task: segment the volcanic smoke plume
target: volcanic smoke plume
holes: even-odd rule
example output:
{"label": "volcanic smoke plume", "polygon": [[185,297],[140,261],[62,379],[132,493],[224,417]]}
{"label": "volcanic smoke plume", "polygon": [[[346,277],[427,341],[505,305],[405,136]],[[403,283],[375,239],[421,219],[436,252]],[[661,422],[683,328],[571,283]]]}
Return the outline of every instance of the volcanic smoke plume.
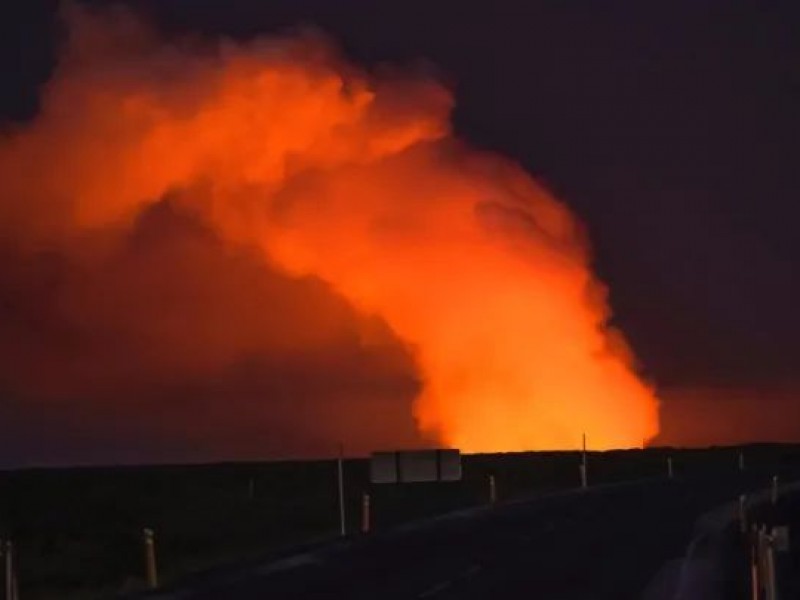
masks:
{"label": "volcanic smoke plume", "polygon": [[[43,90],[41,111],[35,121],[7,134],[0,145],[0,234],[16,256],[56,254],[72,266],[63,277],[90,278],[95,284],[61,282],[58,309],[112,331],[136,322],[138,351],[160,375],[181,369],[212,370],[258,346],[261,332],[238,315],[275,311],[275,306],[255,306],[246,298],[270,298],[267,281],[272,272],[330,288],[350,309],[328,311],[348,320],[348,310],[373,324],[363,336],[396,336],[407,349],[420,384],[412,415],[423,438],[473,452],[576,447],[584,430],[595,448],[638,446],[658,432],[657,403],[652,389],[637,377],[633,358],[621,333],[607,326],[610,315],[605,287],[591,274],[589,251],[580,225],[564,206],[508,159],[473,150],[452,136],[448,119],[453,100],[447,89],[426,77],[402,75],[372,76],[347,63],[317,34],[232,43],[167,42],[125,13],[92,15],[69,9],[70,38],[52,78]],[[161,291],[166,303],[174,280],[189,279],[204,290],[226,289],[227,269],[205,269],[203,252],[182,252],[180,267],[167,270],[157,261],[136,271],[155,302],[95,306],[97,297],[132,284],[124,267],[108,266],[122,245],[134,243],[145,253],[171,235],[167,226],[156,241],[134,232],[158,210],[173,212],[216,240],[218,255],[258,255],[231,303],[222,290],[218,305],[232,311],[209,336],[197,342],[192,329],[205,327],[205,314],[189,296],[175,322],[158,313]],[[60,390],[103,380],[103,337],[97,339],[97,361],[51,367],[45,382],[20,366],[18,383],[28,394],[57,399]],[[285,332],[273,318],[274,352],[301,352],[337,326],[307,310],[308,321]],[[363,422],[360,429],[385,428],[386,424]],[[120,372],[114,385],[125,386],[126,372]],[[300,293],[283,304],[302,305]],[[113,385],[104,400],[114,403]]]}

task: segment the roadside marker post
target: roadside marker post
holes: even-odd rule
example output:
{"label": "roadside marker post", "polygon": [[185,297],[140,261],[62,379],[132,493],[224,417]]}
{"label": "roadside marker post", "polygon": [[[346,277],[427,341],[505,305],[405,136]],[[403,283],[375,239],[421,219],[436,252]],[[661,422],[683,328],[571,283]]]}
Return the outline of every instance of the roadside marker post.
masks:
{"label": "roadside marker post", "polygon": [[746,513],[747,509],[746,502],[747,504],[747,496],[743,494],[739,496],[739,514],[740,528],[742,533],[746,533],[748,528],[747,527],[747,517]]}
{"label": "roadside marker post", "polygon": [[4,559],[4,567],[5,599],[9,600],[13,600],[13,560],[12,556],[13,550],[12,542],[0,540],[0,552]]}
{"label": "roadside marker post", "polygon": [[366,534],[370,532],[370,526],[371,522],[370,517],[370,510],[371,506],[370,499],[370,495],[365,492],[362,497],[362,533]]}
{"label": "roadside marker post", "polygon": [[776,475],[772,477],[772,489],[771,498],[773,506],[777,504],[779,495],[778,476]]}
{"label": "roadside marker post", "polygon": [[158,587],[158,581],[156,563],[154,534],[153,530],[149,528],[144,528],[143,533],[145,556],[146,579],[148,587],[152,589]]}
{"label": "roadside marker post", "polygon": [[668,457],[667,460],[667,474],[669,479],[673,479],[674,476],[673,467],[672,457]]}
{"label": "roadside marker post", "polygon": [[766,600],[778,600],[777,589],[775,566],[774,549],[774,540],[772,535],[766,531],[766,527],[762,526],[761,534],[762,542],[760,546],[763,550],[764,555],[763,560],[763,586],[766,593]]}
{"label": "roadside marker post", "polygon": [[755,525],[752,525],[750,532],[750,566],[751,588],[751,600],[759,600],[759,594],[760,590],[758,546],[759,532]]}
{"label": "roadside marker post", "polygon": [[766,591],[767,581],[764,540],[764,530],[762,526],[758,526],[756,529],[756,535],[754,544],[756,555],[756,567],[758,575],[757,579],[758,583],[758,594],[755,600],[760,600],[764,597],[762,593]]}
{"label": "roadside marker post", "polygon": [[770,578],[767,547],[768,543],[768,536],[766,526],[762,524],[759,529],[759,545],[761,577],[761,587],[764,594],[768,593],[770,583],[769,578]]}
{"label": "roadside marker post", "polygon": [[340,528],[340,534],[342,537],[346,536],[346,518],[345,509],[344,488],[343,465],[343,445],[339,444],[339,453],[337,462],[338,484],[338,498],[339,506]]}
{"label": "roadside marker post", "polygon": [[489,492],[489,496],[490,504],[495,504],[497,500],[496,491],[495,477],[493,474],[488,476]]}
{"label": "roadside marker post", "polygon": [[588,486],[587,459],[586,442],[586,434],[584,433],[582,437],[582,461],[579,467],[581,482],[581,487],[585,490]]}
{"label": "roadside marker post", "polygon": [[4,541],[0,538],[0,554],[4,559],[5,600],[18,600],[18,583],[15,570],[14,551],[13,543],[9,540]]}
{"label": "roadside marker post", "polygon": [[739,471],[744,471],[745,469],[745,462],[744,453],[740,450],[738,457],[738,467]]}
{"label": "roadside marker post", "polygon": [[4,566],[4,595],[4,599],[10,598],[9,581],[10,583],[9,572],[9,564],[7,554],[6,540],[5,542],[1,537],[0,540],[0,558],[3,558]]}

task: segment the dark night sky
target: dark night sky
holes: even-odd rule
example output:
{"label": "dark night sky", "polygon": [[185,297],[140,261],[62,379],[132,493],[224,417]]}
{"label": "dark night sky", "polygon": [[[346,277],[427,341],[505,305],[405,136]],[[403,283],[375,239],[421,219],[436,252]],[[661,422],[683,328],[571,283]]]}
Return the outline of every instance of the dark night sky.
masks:
{"label": "dark night sky", "polygon": [[[786,391],[800,390],[800,315],[800,282],[793,271],[800,262],[800,238],[796,234],[800,193],[800,11],[795,3],[737,3],[688,0],[673,2],[538,2],[499,0],[488,2],[430,2],[346,0],[155,0],[132,3],[167,30],[247,37],[309,23],[329,33],[358,64],[429,64],[456,90],[456,131],[474,144],[510,155],[556,192],[588,224],[600,276],[609,283],[616,321],[628,335],[647,373],[665,392],[665,423],[670,417],[670,390],[709,388],[783,391],[778,406],[797,413],[800,397]],[[10,122],[34,115],[38,87],[52,67],[56,37],[55,2],[25,2],[2,8],[0,113]],[[724,412],[726,398],[714,398]]]}

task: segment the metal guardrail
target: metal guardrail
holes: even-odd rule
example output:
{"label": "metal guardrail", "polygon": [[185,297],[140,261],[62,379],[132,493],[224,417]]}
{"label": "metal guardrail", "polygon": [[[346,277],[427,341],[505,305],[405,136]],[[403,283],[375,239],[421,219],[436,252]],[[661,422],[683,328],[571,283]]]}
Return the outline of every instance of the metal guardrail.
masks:
{"label": "metal guardrail", "polygon": [[776,504],[780,496],[800,494],[800,481],[778,487],[777,479],[773,478],[771,486],[749,496],[740,496],[738,500],[718,507],[700,517],[697,522],[697,533],[691,542],[681,565],[679,577],[673,600],[721,600],[723,596],[723,582],[719,576],[724,570],[723,549],[730,540],[725,534],[736,528],[737,522],[739,535],[744,535],[749,558],[749,578],[751,600],[780,600],[780,587],[775,568],[775,553],[783,548],[783,540],[786,533],[775,527],[767,528],[764,524],[750,523],[750,516],[755,509]]}

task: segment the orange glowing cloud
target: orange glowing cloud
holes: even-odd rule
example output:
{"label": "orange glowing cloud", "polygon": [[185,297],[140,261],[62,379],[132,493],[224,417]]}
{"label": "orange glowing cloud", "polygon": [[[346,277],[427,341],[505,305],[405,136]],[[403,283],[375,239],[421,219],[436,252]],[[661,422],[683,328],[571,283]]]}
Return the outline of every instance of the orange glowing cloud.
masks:
{"label": "orange glowing cloud", "polygon": [[[229,249],[258,249],[265,264],[291,276],[319,278],[362,315],[379,317],[408,348],[417,369],[422,388],[413,406],[417,427],[427,437],[471,452],[577,447],[585,431],[593,448],[634,447],[658,433],[658,408],[653,389],[639,378],[623,335],[608,326],[610,314],[605,287],[593,276],[583,229],[568,209],[508,159],[474,150],[453,137],[448,119],[453,96],[437,82],[419,77],[376,78],[346,63],[318,35],[261,39],[245,44],[165,43],[128,15],[92,15],[71,10],[71,40],[44,94],[41,116],[0,143],[0,231],[26,247],[56,246],[79,261],[97,261],[147,208],[165,198],[213,231]],[[232,343],[220,329],[220,344]]]}

